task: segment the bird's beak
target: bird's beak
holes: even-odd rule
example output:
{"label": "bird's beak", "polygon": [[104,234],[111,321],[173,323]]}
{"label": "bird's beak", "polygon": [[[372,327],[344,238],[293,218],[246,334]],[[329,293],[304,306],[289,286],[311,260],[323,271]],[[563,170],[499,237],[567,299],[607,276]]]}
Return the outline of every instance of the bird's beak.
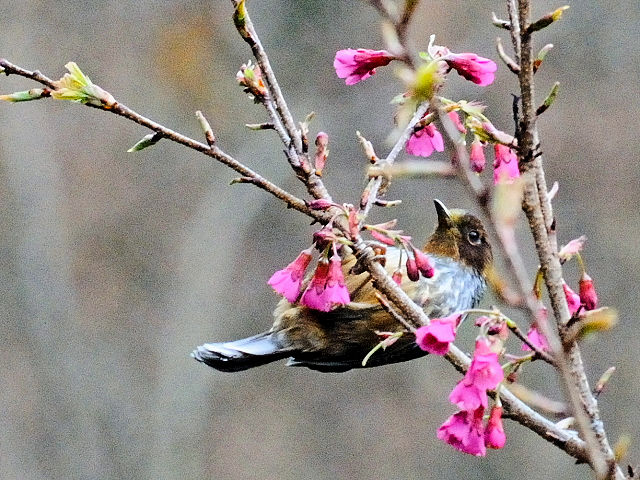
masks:
{"label": "bird's beak", "polygon": [[434,202],[437,213],[438,219],[438,228],[446,229],[452,227],[452,221],[451,216],[448,210],[442,202],[438,199],[434,199]]}

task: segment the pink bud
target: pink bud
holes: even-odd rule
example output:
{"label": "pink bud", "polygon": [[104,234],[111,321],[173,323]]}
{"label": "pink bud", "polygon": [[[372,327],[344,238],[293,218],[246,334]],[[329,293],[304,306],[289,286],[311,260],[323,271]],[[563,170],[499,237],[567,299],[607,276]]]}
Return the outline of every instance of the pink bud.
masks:
{"label": "pink bud", "polygon": [[484,169],[486,165],[486,161],[484,153],[484,146],[480,140],[476,138],[471,144],[470,161],[472,170],[477,173],[481,173]]}
{"label": "pink bud", "polygon": [[509,183],[520,176],[517,156],[510,148],[500,144],[495,144],[494,148],[495,152],[494,171],[494,184],[503,183]]}
{"label": "pink bud", "polygon": [[581,300],[579,295],[577,294],[563,281],[563,287],[568,306],[570,315],[575,315],[579,310],[581,306]]}
{"label": "pink bud", "polygon": [[597,294],[595,290],[592,278],[584,271],[579,281],[579,294],[581,301],[584,306],[586,310],[593,310],[597,308],[598,300]]}
{"label": "pink bud", "polygon": [[316,137],[315,143],[316,147],[316,151],[314,159],[315,171],[316,175],[322,176],[322,172],[326,164],[329,152],[327,147],[328,143],[328,135],[324,132],[319,132]]}
{"label": "pink bud", "polygon": [[391,238],[383,233],[376,230],[370,230],[371,235],[377,240],[387,245],[391,246],[395,245],[395,240]]}
{"label": "pink bud", "polygon": [[419,278],[419,271],[416,262],[414,258],[408,258],[406,263],[406,267],[407,275],[410,280],[416,282]]}
{"label": "pink bud", "polygon": [[452,112],[448,112],[448,115],[458,130],[460,132],[464,134],[468,132],[467,131],[465,127],[462,123],[460,119],[460,117],[457,111],[450,111]]}
{"label": "pink bud", "polygon": [[491,410],[484,437],[485,441],[486,448],[499,449],[503,448],[506,442],[506,438],[503,427],[502,416],[502,407],[494,405]]}
{"label": "pink bud", "polygon": [[315,199],[307,202],[308,205],[311,209],[316,210],[326,210],[335,205],[334,203],[330,201],[323,198],[319,199]]}
{"label": "pink bud", "polygon": [[426,278],[432,278],[434,274],[434,269],[431,262],[429,258],[425,253],[418,249],[413,249],[414,258],[417,268],[422,275]]}
{"label": "pink bud", "polygon": [[399,270],[397,270],[393,272],[392,277],[393,281],[398,285],[401,285],[402,283],[402,278],[403,276],[401,271]]}
{"label": "pink bud", "polygon": [[355,240],[359,232],[359,222],[357,212],[354,207],[350,207],[349,210],[348,220],[349,226],[349,233],[352,240]]}

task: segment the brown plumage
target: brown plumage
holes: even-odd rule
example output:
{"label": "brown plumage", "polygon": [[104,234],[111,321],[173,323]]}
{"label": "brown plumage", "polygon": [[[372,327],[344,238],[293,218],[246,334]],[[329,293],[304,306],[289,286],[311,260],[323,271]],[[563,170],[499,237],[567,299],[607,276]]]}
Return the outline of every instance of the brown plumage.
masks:
{"label": "brown plumage", "polygon": [[[288,366],[304,366],[321,371],[339,372],[361,367],[363,359],[369,351],[379,343],[380,337],[376,332],[399,332],[405,328],[381,307],[375,297],[376,291],[367,272],[356,275],[349,273],[357,261],[352,254],[343,259],[345,282],[350,293],[351,303],[328,312],[321,312],[302,305],[293,305],[284,299],[280,301],[274,313],[275,320],[269,332],[233,342],[211,343],[200,346],[192,354],[197,360],[219,370],[232,372],[254,367],[282,358],[289,358]],[[416,282],[410,281],[404,273],[401,288],[433,318],[449,315],[455,311],[473,307],[483,294],[486,286],[485,278],[492,261],[491,249],[481,222],[474,216],[459,210],[448,211],[441,202],[435,200],[439,223],[422,250],[430,256],[436,274],[430,279],[422,277]],[[372,355],[367,363],[368,367],[409,360],[425,355],[417,346],[412,334],[405,334],[393,345]],[[390,273],[397,267],[401,251],[391,247],[387,252],[386,266]]]}

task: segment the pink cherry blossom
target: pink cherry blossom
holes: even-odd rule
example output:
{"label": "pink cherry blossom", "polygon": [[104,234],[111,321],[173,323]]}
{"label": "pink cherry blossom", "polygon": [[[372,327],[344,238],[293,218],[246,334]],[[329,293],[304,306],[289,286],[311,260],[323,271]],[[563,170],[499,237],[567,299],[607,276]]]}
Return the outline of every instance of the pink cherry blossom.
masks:
{"label": "pink cherry blossom", "polygon": [[295,260],[282,270],[275,272],[267,282],[276,292],[284,296],[288,301],[292,303],[296,301],[300,293],[300,288],[305,271],[311,261],[312,255],[311,249],[307,249],[302,251]]}
{"label": "pink cherry blossom", "polygon": [[570,315],[575,315],[579,310],[581,306],[581,300],[579,295],[574,291],[563,281],[563,287],[568,306]]}
{"label": "pink cherry blossom", "polygon": [[407,144],[406,149],[407,153],[417,156],[426,157],[430,156],[434,150],[440,152],[444,151],[444,143],[442,135],[433,124],[430,124],[412,134]]}
{"label": "pink cherry blossom", "polygon": [[477,55],[473,53],[462,53],[458,54],[450,53],[441,58],[446,61],[449,66],[456,70],[457,73],[470,81],[481,86],[486,86],[493,83],[497,69],[497,64],[491,60]]}
{"label": "pink cherry blossom", "polygon": [[498,354],[491,351],[487,340],[482,338],[477,340],[472,361],[463,381],[466,380],[485,390],[492,390],[496,388],[504,378],[504,373],[498,359]]}
{"label": "pink cherry blossom", "polygon": [[506,442],[506,437],[504,431],[502,419],[502,412],[503,410],[501,406],[494,405],[491,410],[484,436],[486,448],[499,449],[503,448]]}
{"label": "pink cherry blossom", "polygon": [[368,49],[345,49],[336,52],[334,63],[334,67],[339,78],[344,78],[347,85],[354,85],[376,73],[376,68],[387,65],[396,58],[386,50],[381,50],[377,51]]}
{"label": "pink cherry blossom", "polygon": [[484,151],[484,146],[479,139],[475,139],[471,144],[470,159],[471,169],[477,173],[481,173],[484,169],[486,165],[486,161]]}
{"label": "pink cherry blossom", "polygon": [[452,315],[444,318],[435,318],[431,320],[429,324],[418,328],[415,333],[416,337],[416,342],[421,349],[435,355],[444,355],[449,351],[449,346],[455,339],[456,331],[455,331],[460,315]]}
{"label": "pink cherry blossom", "polygon": [[476,385],[463,378],[454,388],[449,395],[450,402],[458,406],[462,410],[469,411],[481,408],[486,408],[488,405],[488,401],[487,390]]}
{"label": "pink cherry blossom", "polygon": [[484,427],[483,422],[484,408],[480,408],[472,411],[460,411],[452,415],[438,430],[437,437],[462,452],[477,456],[486,456],[486,450],[484,436]]}
{"label": "pink cherry blossom", "polygon": [[508,183],[519,177],[520,175],[517,156],[509,147],[501,144],[495,144],[494,148],[495,152],[494,171],[494,184],[503,183]]}
{"label": "pink cherry blossom", "polygon": [[345,305],[350,302],[350,298],[348,290],[345,285],[340,256],[335,254],[331,257],[330,262],[324,261],[319,262],[315,272],[308,287],[304,292],[300,301],[304,305],[315,310],[328,311],[339,305]]}
{"label": "pink cherry blossom", "polygon": [[[538,324],[533,324],[528,331],[526,336],[529,341],[538,349],[542,351],[547,351],[549,348],[548,342],[546,338],[539,330]],[[523,351],[531,351],[531,348],[527,344],[523,343],[522,348]]]}
{"label": "pink cherry blossom", "polygon": [[579,281],[579,294],[581,301],[584,306],[586,310],[593,310],[597,308],[598,300],[597,293],[596,293],[592,278],[584,271]]}

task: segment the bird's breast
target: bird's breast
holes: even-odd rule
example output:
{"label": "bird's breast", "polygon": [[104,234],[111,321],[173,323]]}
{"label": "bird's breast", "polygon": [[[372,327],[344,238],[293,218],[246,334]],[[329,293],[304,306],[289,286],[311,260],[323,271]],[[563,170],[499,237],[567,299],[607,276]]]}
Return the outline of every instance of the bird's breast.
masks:
{"label": "bird's breast", "polygon": [[422,306],[426,314],[432,318],[444,317],[460,310],[473,308],[483,295],[486,288],[486,281],[476,270],[446,257],[431,256],[434,263],[434,276],[428,279],[422,277],[416,284],[415,291],[411,294],[413,301]]}

